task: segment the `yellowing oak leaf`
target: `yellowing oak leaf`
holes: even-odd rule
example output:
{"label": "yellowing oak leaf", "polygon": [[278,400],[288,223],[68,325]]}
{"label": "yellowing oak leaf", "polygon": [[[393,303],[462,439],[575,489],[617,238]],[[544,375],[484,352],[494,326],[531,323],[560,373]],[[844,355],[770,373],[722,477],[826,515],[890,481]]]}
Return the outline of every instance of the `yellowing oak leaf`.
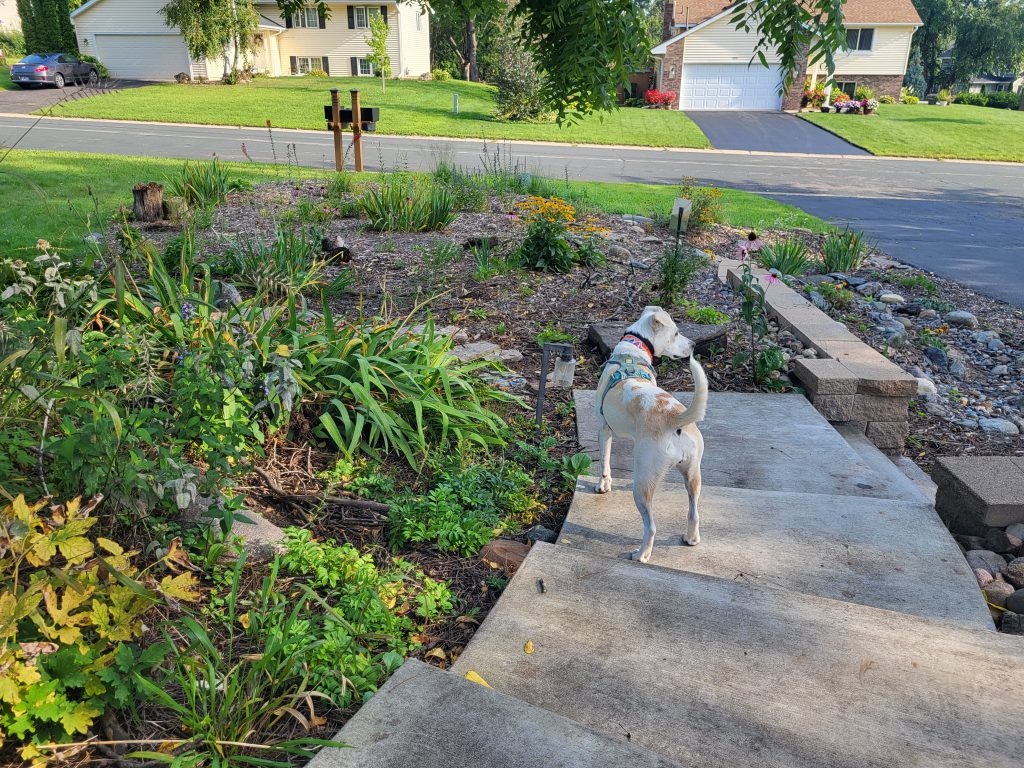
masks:
{"label": "yellowing oak leaf", "polygon": [[524,653],[528,654],[532,654],[534,651],[534,645],[532,640],[527,640],[523,647]]}
{"label": "yellowing oak leaf", "polygon": [[120,545],[113,541],[102,537],[98,537],[97,542],[105,551],[112,555],[118,556],[123,554],[124,550]]}
{"label": "yellowing oak leaf", "polygon": [[19,688],[17,684],[8,675],[0,676],[0,701],[9,704],[15,704],[20,701]]}
{"label": "yellowing oak leaf", "polygon": [[430,659],[431,658],[437,659],[442,662],[447,661],[447,654],[441,647],[436,647],[424,653],[424,658]]}
{"label": "yellowing oak leaf", "polygon": [[160,582],[159,587],[159,591],[167,597],[174,599],[191,602],[197,600],[199,595],[195,588],[195,579],[190,573],[183,573],[175,576],[165,576]]}
{"label": "yellowing oak leaf", "polygon": [[485,681],[479,674],[472,670],[468,670],[464,675],[464,678],[470,681],[486,687],[491,688],[490,684]]}
{"label": "yellowing oak leaf", "polygon": [[239,615],[238,619],[241,626],[246,630],[250,629],[251,623],[250,614],[247,612]]}

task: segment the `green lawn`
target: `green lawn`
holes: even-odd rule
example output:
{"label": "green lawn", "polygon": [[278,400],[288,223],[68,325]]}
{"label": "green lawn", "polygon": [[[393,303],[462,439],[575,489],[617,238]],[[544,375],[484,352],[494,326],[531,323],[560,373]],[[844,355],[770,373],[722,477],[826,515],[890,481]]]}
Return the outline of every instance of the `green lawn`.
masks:
{"label": "green lawn", "polygon": [[[91,231],[105,229],[105,223],[117,207],[131,205],[131,188],[138,182],[166,181],[178,173],[183,160],[24,150],[14,150],[0,165],[0,208],[5,214],[5,225],[0,230],[0,255],[23,258],[35,254],[35,243],[41,238],[66,249],[69,254],[84,254],[87,248],[82,238]],[[587,182],[570,182],[569,193],[573,198],[584,198],[592,207],[612,213],[668,214],[678,190],[673,186]],[[725,222],[741,228],[804,227],[820,232],[828,228],[824,222],[797,209],[747,192],[722,190]],[[311,169],[256,164],[226,163],[233,175],[257,183],[276,179],[307,178],[328,178],[327,172]],[[564,193],[564,182],[553,182],[556,194]],[[365,174],[365,178],[376,178],[376,174]]]}
{"label": "green lawn", "polygon": [[909,157],[947,158],[981,160],[996,160],[1024,162],[1024,112],[963,105],[935,106],[921,105],[882,105],[875,116],[826,114],[818,112],[801,113],[801,117],[877,155]]}
{"label": "green lawn", "polygon": [[10,79],[10,67],[5,65],[0,67],[0,90],[13,90],[17,88]]}
{"label": "green lawn", "polygon": [[[322,107],[330,101],[329,88],[339,87],[345,101],[351,88],[361,88],[363,106],[380,107],[380,134],[548,141],[669,147],[709,147],[709,141],[692,121],[679,111],[626,108],[601,116],[591,116],[572,126],[560,127],[554,123],[513,123],[494,120],[493,87],[459,81],[438,82],[407,80],[389,82],[383,95],[379,81],[366,78],[303,78],[263,78],[246,85],[228,86],[217,84],[162,84],[101,95],[64,105],[53,112],[59,115],[100,118],[229,125],[264,126],[268,120],[280,128],[326,129]],[[459,95],[459,115],[452,112],[453,94]]]}

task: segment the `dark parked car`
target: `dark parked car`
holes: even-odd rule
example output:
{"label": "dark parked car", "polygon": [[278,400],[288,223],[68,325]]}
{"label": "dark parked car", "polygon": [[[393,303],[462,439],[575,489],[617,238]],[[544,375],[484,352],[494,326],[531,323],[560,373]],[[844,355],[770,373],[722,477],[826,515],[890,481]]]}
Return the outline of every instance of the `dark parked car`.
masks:
{"label": "dark parked car", "polygon": [[61,89],[69,83],[96,85],[99,80],[98,70],[94,64],[82,61],[74,55],[63,53],[49,53],[45,54],[30,54],[11,67],[10,74],[12,82],[22,88],[27,88],[34,85],[51,85]]}

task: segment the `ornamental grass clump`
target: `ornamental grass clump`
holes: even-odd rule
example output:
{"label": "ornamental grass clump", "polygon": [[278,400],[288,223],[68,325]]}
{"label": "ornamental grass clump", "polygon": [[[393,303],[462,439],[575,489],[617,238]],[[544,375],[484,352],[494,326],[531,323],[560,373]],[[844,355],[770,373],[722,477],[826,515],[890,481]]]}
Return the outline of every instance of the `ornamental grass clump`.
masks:
{"label": "ornamental grass clump", "polygon": [[798,277],[806,273],[810,267],[811,261],[808,256],[806,247],[803,242],[795,239],[789,239],[778,243],[766,245],[759,250],[758,257],[764,269],[775,270],[783,275]]}
{"label": "ornamental grass clump", "polygon": [[395,176],[382,181],[379,186],[370,188],[357,198],[357,203],[369,220],[370,228],[380,231],[405,232],[437,231],[443,229],[455,221],[457,217],[455,196],[445,186],[430,185],[425,188],[411,180]]}
{"label": "ornamental grass clump", "polygon": [[825,273],[844,273],[855,271],[860,268],[867,254],[867,246],[863,233],[858,232],[848,229],[830,232],[826,237],[823,248],[823,267]]}

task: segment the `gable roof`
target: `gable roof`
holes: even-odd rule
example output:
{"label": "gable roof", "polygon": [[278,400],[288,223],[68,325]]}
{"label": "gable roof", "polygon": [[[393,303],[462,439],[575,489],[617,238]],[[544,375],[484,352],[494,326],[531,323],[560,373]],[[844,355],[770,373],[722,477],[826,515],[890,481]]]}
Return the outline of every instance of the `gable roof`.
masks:
{"label": "gable roof", "polygon": [[[919,25],[923,22],[911,0],[846,0],[843,9],[845,21],[852,24],[897,24],[901,23]],[[718,0],[674,0],[674,23],[681,26],[685,23],[692,26],[712,18],[737,5],[736,1]]]}
{"label": "gable roof", "polygon": [[69,13],[70,18],[74,18],[98,3],[102,0],[88,0],[76,9]]}

